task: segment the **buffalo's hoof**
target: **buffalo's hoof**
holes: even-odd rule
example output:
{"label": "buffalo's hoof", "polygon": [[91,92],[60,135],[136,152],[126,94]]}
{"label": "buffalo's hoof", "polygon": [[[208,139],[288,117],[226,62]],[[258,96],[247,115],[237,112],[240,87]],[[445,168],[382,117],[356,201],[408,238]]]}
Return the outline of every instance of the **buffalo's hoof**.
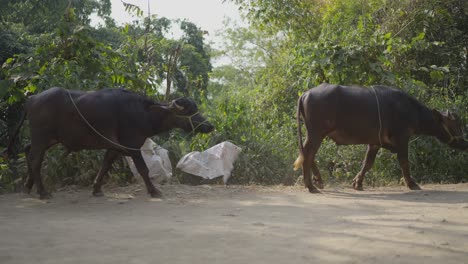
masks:
{"label": "buffalo's hoof", "polygon": [[29,188],[29,187],[25,185],[24,187],[23,185],[23,193],[28,194],[32,193],[31,192],[31,189],[33,188]]}
{"label": "buffalo's hoof", "polygon": [[318,187],[316,188],[323,189],[324,189],[324,185],[322,181],[320,180],[315,180],[314,178],[314,185]]}
{"label": "buffalo's hoof", "polygon": [[39,199],[43,200],[47,200],[52,198],[52,195],[50,193],[46,192],[41,192],[43,193],[39,193]]}
{"label": "buffalo's hoof", "polygon": [[355,181],[353,181],[352,185],[354,190],[361,191],[363,191],[363,188],[362,183],[359,183]]}
{"label": "buffalo's hoof", "polygon": [[93,191],[92,195],[95,197],[103,197],[104,195],[104,193],[103,192],[99,190],[100,191]]}
{"label": "buffalo's hoof", "polygon": [[152,198],[161,198],[162,196],[162,195],[161,191],[160,191],[156,189],[150,192],[149,193]]}
{"label": "buffalo's hoof", "polygon": [[408,188],[412,190],[421,190],[421,188],[416,183],[412,182],[408,184]]}
{"label": "buffalo's hoof", "polygon": [[318,189],[313,186],[312,187],[308,187],[309,192],[312,193],[321,193]]}

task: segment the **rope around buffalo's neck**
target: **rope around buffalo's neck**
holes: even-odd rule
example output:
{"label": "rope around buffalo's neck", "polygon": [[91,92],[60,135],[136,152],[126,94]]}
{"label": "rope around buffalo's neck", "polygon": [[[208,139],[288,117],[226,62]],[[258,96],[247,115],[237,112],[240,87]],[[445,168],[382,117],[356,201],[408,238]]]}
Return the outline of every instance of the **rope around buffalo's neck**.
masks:
{"label": "rope around buffalo's neck", "polygon": [[[70,99],[74,107],[79,115],[88,126],[98,135],[108,142],[114,145],[127,150],[139,151],[144,150],[154,150],[152,149],[147,149],[135,148],[127,147],[113,141],[102,134],[90,124],[80,111],[74,101],[69,90],[67,90]],[[195,128],[192,122],[192,117],[199,113],[200,112],[196,112],[196,113],[190,116],[178,115],[177,116],[181,117],[185,117],[189,119],[192,129],[191,134],[197,128],[205,122],[200,122],[198,126],[196,127]]]}
{"label": "rope around buffalo's neck", "polygon": [[73,99],[69,90],[67,90],[69,97],[73,105],[77,111],[77,112],[86,124],[98,135],[108,142],[114,145],[127,150],[139,151],[142,149],[138,148],[135,148],[127,147],[113,141],[102,134],[90,124],[87,120],[82,114],[76,105]]}
{"label": "rope around buffalo's neck", "polygon": [[379,131],[378,135],[380,146],[382,146],[382,140],[381,136],[382,130],[382,122],[381,118],[380,105],[376,90],[375,89],[373,85],[371,87],[374,93],[376,99],[378,112],[379,124]]}
{"label": "rope around buffalo's neck", "polygon": [[[378,133],[380,145],[382,146],[381,132],[382,130],[382,122],[381,117],[379,100],[375,89],[374,86],[371,86],[372,89],[374,93],[376,99],[378,112],[379,122],[379,135]],[[448,128],[445,124],[442,124],[442,125],[444,129],[447,133],[449,137],[449,141],[445,144],[450,144],[454,141],[459,140],[461,137],[463,140],[463,136],[453,136],[449,129]],[[420,138],[418,137],[409,142],[411,143]]]}
{"label": "rope around buffalo's neck", "polygon": [[442,124],[445,131],[446,131],[450,138],[448,142],[445,144],[450,144],[454,141],[456,141],[460,139],[462,139],[465,137],[461,136],[453,136],[448,127],[443,123],[444,124]]}

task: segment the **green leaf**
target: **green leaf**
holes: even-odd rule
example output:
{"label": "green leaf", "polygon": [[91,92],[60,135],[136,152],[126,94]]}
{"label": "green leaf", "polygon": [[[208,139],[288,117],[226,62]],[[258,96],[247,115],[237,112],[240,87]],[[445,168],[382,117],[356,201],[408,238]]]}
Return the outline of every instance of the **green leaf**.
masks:
{"label": "green leaf", "polygon": [[432,71],[430,74],[431,79],[436,80],[434,81],[439,81],[443,79],[444,78],[444,74],[440,71]]}
{"label": "green leaf", "polygon": [[34,93],[35,93],[36,89],[37,91],[37,86],[31,83],[29,83],[28,86],[27,85],[24,89],[25,92]]}
{"label": "green leaf", "polygon": [[419,35],[413,38],[413,41],[423,40],[425,37],[425,33],[423,32],[422,31]]}

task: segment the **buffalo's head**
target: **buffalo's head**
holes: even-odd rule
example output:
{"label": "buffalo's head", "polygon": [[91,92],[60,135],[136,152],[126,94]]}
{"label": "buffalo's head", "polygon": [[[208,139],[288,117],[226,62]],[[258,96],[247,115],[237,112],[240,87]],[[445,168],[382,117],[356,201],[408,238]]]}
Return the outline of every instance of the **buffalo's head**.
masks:
{"label": "buffalo's head", "polygon": [[437,138],[451,147],[457,149],[468,151],[468,141],[464,140],[464,135],[462,130],[463,126],[460,118],[456,114],[451,112],[447,110],[443,112],[440,112],[436,110],[433,110],[433,115],[435,119],[438,124],[438,134]]}
{"label": "buffalo's head", "polygon": [[175,128],[179,128],[187,132],[191,132],[208,133],[214,130],[214,126],[204,117],[200,114],[198,108],[196,104],[192,99],[186,98],[180,98],[173,100],[169,105],[158,105],[153,107],[166,110],[167,116],[167,121],[171,127]]}

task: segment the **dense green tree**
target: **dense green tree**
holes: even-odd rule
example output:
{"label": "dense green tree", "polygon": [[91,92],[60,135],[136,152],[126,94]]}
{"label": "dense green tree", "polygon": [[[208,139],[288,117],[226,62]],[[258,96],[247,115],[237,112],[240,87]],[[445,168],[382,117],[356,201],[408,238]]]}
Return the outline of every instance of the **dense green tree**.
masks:
{"label": "dense green tree", "polygon": [[194,24],[188,21],[182,21],[180,25],[181,28],[184,33],[182,40],[184,44],[182,53],[180,57],[180,67],[185,76],[186,82],[178,82],[181,84],[179,89],[184,89],[186,94],[190,92],[197,94],[207,89],[209,79],[208,75],[212,71],[212,67],[210,60],[209,50],[207,46],[204,42],[204,34],[207,34]]}
{"label": "dense green tree", "polygon": [[39,1],[35,0],[1,0],[0,4],[2,7],[0,10],[0,21],[4,26],[11,23],[23,25],[25,30],[30,33],[42,33],[54,31],[56,27],[60,22],[63,16],[68,8],[74,8],[76,11],[76,18],[84,24],[90,24],[90,15],[94,13],[103,18],[109,17],[111,10],[111,5],[110,0],[82,0],[78,1],[74,0],[43,0]]}

